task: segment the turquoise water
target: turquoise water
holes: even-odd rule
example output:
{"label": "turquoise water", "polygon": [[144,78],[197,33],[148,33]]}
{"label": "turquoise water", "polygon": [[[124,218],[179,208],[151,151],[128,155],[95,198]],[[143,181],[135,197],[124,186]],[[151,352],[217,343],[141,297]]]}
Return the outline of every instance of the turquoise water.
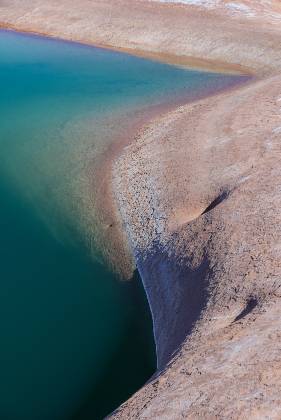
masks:
{"label": "turquoise water", "polygon": [[[137,277],[129,283],[121,282],[95,259],[98,220],[95,215],[95,196],[92,191],[89,169],[98,163],[100,155],[110,143],[115,128],[114,121],[122,116],[129,116],[145,106],[159,104],[171,98],[229,84],[232,78],[207,73],[191,72],[127,55],[72,43],[4,31],[0,31],[0,311],[0,418],[7,420],[99,419],[110,412],[140,387],[155,370],[155,359],[150,316],[140,281]],[[89,246],[95,244],[89,253]]]}

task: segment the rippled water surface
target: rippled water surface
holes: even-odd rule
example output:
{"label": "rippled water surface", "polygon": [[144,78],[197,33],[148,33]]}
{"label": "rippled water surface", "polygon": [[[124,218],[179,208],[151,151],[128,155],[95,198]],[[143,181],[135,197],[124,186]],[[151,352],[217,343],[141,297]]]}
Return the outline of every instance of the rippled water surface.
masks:
{"label": "rippled water surface", "polygon": [[[111,411],[141,386],[155,370],[155,359],[150,316],[139,278],[123,283],[91,257],[87,245],[95,239],[96,220],[94,216],[95,198],[92,194],[89,168],[97,163],[101,154],[111,141],[115,118],[128,116],[147,105],[159,104],[173,97],[178,97],[189,92],[198,92],[216,85],[224,86],[230,82],[228,77],[184,70],[127,55],[72,43],[4,31],[0,31],[0,287],[0,419],[8,420],[98,419]],[[92,237],[83,240],[90,228]]]}

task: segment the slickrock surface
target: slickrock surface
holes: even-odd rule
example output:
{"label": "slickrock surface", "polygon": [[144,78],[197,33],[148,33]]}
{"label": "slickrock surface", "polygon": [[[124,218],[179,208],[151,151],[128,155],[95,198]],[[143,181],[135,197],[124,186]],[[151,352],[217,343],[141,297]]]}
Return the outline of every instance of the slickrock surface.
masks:
{"label": "slickrock surface", "polygon": [[281,419],[281,328],[280,324],[281,270],[281,162],[281,23],[280,0],[256,0],[226,1],[220,0],[183,0],[179,3],[142,0],[60,0],[0,0],[0,22],[2,26],[48,34],[78,41],[98,44],[172,62],[228,71],[249,72],[257,77],[245,86],[183,106],[152,119],[136,134],[109,167],[113,167],[113,189],[135,258],[143,279],[153,313],[159,369],[157,376],[137,393],[112,416],[121,419]]}
{"label": "slickrock surface", "polygon": [[[184,343],[179,354],[162,375],[144,388],[116,414],[116,418],[159,418],[164,419],[193,418],[281,418],[281,330],[280,319],[281,275],[281,201],[280,178],[281,102],[281,80],[278,75],[228,93],[187,105],[159,118],[146,128],[127,149],[116,166],[116,177],[123,194],[122,207],[128,222],[130,236],[138,251],[138,262],[151,303],[154,319],[160,369],[164,368],[172,353],[194,326],[194,332]],[[194,325],[201,309],[201,320]],[[146,258],[146,251],[150,246],[152,250]],[[155,242],[158,248],[154,255]]]}

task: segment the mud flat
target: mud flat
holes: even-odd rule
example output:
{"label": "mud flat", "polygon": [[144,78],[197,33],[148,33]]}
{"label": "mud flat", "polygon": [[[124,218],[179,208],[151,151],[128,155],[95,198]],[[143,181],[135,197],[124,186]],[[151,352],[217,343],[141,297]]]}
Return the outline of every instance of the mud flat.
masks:
{"label": "mud flat", "polygon": [[129,51],[135,54],[158,57],[180,65],[194,65],[255,75],[254,80],[245,86],[185,105],[156,117],[140,129],[113,164],[113,183],[115,195],[130,242],[131,250],[140,269],[153,313],[158,355],[159,372],[157,376],[114,413],[115,419],[158,418],[164,419],[187,418],[281,418],[281,351],[280,347],[281,245],[280,141],[281,133],[281,52],[280,5],[278,1],[215,2],[207,1],[197,5],[161,3],[149,1],[83,1],[76,4],[69,0],[56,5],[54,1],[16,0],[0,3],[2,26],[48,34]]}

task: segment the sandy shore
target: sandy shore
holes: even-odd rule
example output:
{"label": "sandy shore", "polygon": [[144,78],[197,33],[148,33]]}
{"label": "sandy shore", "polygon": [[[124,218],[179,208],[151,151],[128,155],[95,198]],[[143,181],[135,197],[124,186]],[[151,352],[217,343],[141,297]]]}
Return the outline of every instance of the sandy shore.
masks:
{"label": "sandy shore", "polygon": [[[114,185],[112,200],[116,198],[122,217],[117,223],[125,223],[132,251],[141,270],[153,314],[161,371],[159,376],[137,393],[115,413],[115,418],[208,419],[279,419],[281,415],[280,283],[281,267],[281,195],[280,191],[281,89],[281,26],[280,1],[218,1],[216,8],[213,1],[204,2],[205,6],[160,3],[144,0],[73,1],[1,0],[0,5],[0,26],[35,32],[126,51],[181,65],[201,66],[206,69],[239,72],[255,75],[255,80],[245,86],[185,105],[156,116],[139,129],[132,142],[118,150],[118,158],[108,160],[108,185]],[[191,316],[197,311],[196,319]]]}

